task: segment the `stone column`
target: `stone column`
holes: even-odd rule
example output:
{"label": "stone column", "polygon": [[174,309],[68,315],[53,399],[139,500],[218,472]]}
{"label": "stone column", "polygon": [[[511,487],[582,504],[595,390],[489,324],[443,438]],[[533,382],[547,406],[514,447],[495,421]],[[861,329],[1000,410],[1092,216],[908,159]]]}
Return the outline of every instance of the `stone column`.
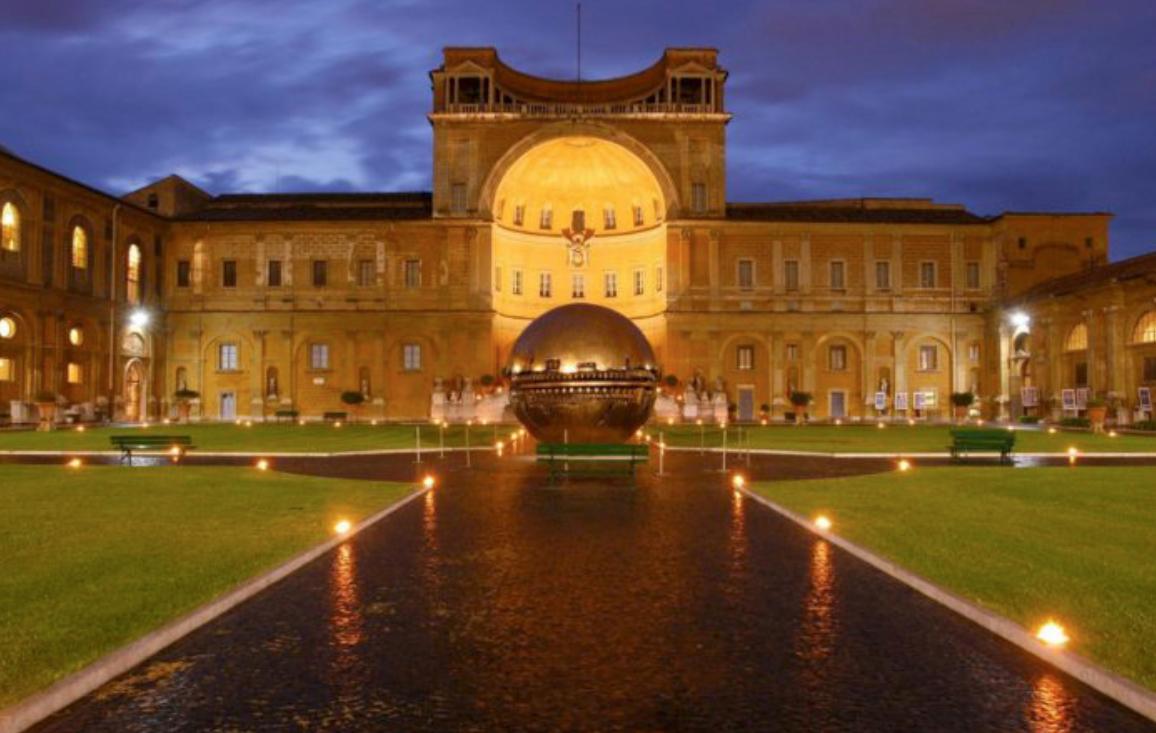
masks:
{"label": "stone column", "polygon": [[862,406],[861,416],[865,418],[874,411],[874,396],[877,386],[875,381],[876,363],[877,335],[875,331],[867,330],[863,332],[864,351],[861,361],[861,386],[860,391]]}
{"label": "stone column", "polygon": [[710,296],[713,306],[715,301],[718,299],[720,291],[720,250],[721,232],[717,229],[711,229],[709,235],[709,243],[708,258],[709,276]]}
{"label": "stone column", "polygon": [[[902,392],[906,393],[908,391],[906,379],[906,365],[904,356],[905,346],[905,334],[901,331],[892,331],[891,335],[893,340],[892,345],[893,370],[892,375],[893,386],[892,395]],[[905,414],[910,416],[913,404],[912,396],[908,393],[908,409]]]}
{"label": "stone column", "polygon": [[250,419],[264,419],[265,414],[264,405],[264,375],[267,356],[266,351],[266,330],[253,330],[253,339],[254,347],[250,356],[250,397],[248,411]]}

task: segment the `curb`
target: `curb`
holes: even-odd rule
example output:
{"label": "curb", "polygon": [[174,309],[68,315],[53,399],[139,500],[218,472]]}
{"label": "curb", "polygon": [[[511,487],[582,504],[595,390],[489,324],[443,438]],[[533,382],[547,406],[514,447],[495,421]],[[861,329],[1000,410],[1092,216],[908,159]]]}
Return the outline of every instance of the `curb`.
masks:
{"label": "curb", "polygon": [[[497,450],[492,446],[471,446],[470,448],[460,447],[431,448],[379,449],[360,451],[326,452],[249,452],[195,451],[185,454],[189,457],[286,458],[328,458],[385,455],[426,454],[443,452],[455,452],[468,450],[472,452]],[[11,450],[0,450],[0,456],[37,456],[78,457],[88,456],[107,457],[119,457],[123,454],[119,451],[94,450],[84,451]],[[165,451],[133,451],[133,456],[152,457],[164,457],[170,455]]]}
{"label": "curb", "polygon": [[875,553],[836,535],[818,529],[807,519],[744,487],[738,490],[748,497],[842,549],[923,595],[1018,647],[1044,662],[1076,679],[1118,703],[1151,720],[1156,721],[1156,692],[1151,691],[1073,652],[1051,649],[1041,644],[1031,632],[1009,619],[982,607],[934,583]]}
{"label": "curb", "polygon": [[414,492],[377,512],[356,525],[346,534],[336,537],[301,553],[271,570],[257,576],[182,616],[107,654],[72,674],[0,712],[0,733],[19,733],[68,706],[210,622],[348,540],[392,513],[427,493],[430,489],[419,486]]}
{"label": "curb", "polygon": [[[860,452],[840,453],[753,448],[727,448],[727,454],[742,455],[748,453],[755,455],[773,455],[796,456],[848,459],[889,459],[912,458],[952,458],[949,452],[889,452],[867,453]],[[1078,458],[1143,458],[1147,459],[1156,458],[1156,452],[1078,452]],[[1027,458],[1068,458],[1069,454],[1065,452],[1050,453],[1042,452],[1015,452],[1010,456],[1014,459],[1018,457]],[[668,446],[664,450],[686,452],[693,451],[717,453],[723,453],[722,447]],[[970,452],[967,457],[1000,457],[999,452]]]}

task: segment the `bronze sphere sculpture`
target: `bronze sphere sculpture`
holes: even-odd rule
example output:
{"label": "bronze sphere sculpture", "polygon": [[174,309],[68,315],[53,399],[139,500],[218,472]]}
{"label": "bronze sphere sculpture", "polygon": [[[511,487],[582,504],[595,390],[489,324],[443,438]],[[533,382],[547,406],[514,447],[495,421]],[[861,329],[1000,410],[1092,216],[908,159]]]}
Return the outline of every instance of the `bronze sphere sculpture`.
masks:
{"label": "bronze sphere sculpture", "polygon": [[510,384],[511,402],[516,416],[535,438],[543,442],[622,443],[648,420],[654,404],[659,373],[649,341],[631,320],[608,308],[587,304],[570,304],[549,311],[532,322],[515,342],[505,373]]}

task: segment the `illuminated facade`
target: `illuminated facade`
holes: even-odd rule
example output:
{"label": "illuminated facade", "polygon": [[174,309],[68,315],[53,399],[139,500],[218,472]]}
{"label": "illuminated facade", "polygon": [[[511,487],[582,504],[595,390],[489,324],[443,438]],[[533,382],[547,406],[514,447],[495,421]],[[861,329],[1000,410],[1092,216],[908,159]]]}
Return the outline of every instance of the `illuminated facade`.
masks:
{"label": "illuminated facade", "polygon": [[[1107,264],[1109,214],[1006,214],[989,218],[924,199],[866,199],[749,204],[726,201],[726,75],[711,49],[668,49],[656,65],[625,78],[577,83],[534,78],[503,65],[493,49],[448,49],[432,79],[433,189],[430,193],[210,195],[174,176],[116,200],[9,156],[0,156],[0,314],[13,319],[17,336],[0,341],[0,401],[27,401],[45,386],[77,404],[110,404],[116,416],[172,415],[174,391],[183,387],[201,393],[194,414],[208,420],[272,416],[277,410],[296,410],[307,418],[342,409],[341,392],[355,389],[368,397],[362,416],[389,419],[426,418],[460,387],[500,373],[515,339],[532,319],[556,306],[577,301],[605,305],[630,317],[646,334],[663,369],[681,380],[663,414],[685,410],[686,400],[733,407],[737,419],[781,418],[792,390],[812,393],[811,417],[874,418],[879,391],[891,416],[901,394],[912,411],[918,394],[926,416],[947,417],[950,392],[975,390],[986,416],[1019,412],[1022,385],[1061,390],[1069,357],[1052,348],[1046,365],[1024,368],[1023,341],[1008,321],[1009,303],[1035,314],[1035,338],[1044,319],[1061,331],[1074,314],[1059,299],[1022,301],[1042,283]],[[1117,359],[1153,286],[1140,283],[1111,316],[1087,315],[1090,388],[1130,395],[1147,379],[1144,346]],[[131,328],[126,315],[137,302],[153,311],[149,326]],[[71,328],[84,330],[80,345],[67,340]]]}

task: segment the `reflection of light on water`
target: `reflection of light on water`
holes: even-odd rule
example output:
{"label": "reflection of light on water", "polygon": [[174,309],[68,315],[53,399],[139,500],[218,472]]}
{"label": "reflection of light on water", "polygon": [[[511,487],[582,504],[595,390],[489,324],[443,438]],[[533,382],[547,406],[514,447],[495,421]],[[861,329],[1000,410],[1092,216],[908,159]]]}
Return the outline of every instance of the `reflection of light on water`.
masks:
{"label": "reflection of light on water", "polygon": [[804,657],[811,659],[823,659],[831,653],[834,639],[833,600],[834,569],[831,557],[831,545],[825,541],[815,541],[812,550],[810,568],[810,588],[806,601],[802,635],[803,647],[801,651]]}
{"label": "reflection of light on water", "polygon": [[730,531],[728,541],[730,559],[729,564],[729,579],[724,587],[727,594],[736,597],[740,595],[740,590],[745,584],[743,577],[745,570],[746,542],[745,525],[745,503],[741,492],[733,490],[732,495]]}
{"label": "reflection of light on water", "polygon": [[427,547],[432,549],[436,546],[435,535],[437,527],[436,508],[435,492],[430,491],[425,493],[423,501],[423,526]]}
{"label": "reflection of light on water", "polygon": [[339,547],[335,555],[331,575],[332,612],[331,623],[334,641],[340,649],[354,646],[362,642],[364,621],[360,611],[359,592],[356,575],[356,560],[352,543],[346,542]]}
{"label": "reflection of light on water", "polygon": [[1058,678],[1049,673],[1044,673],[1035,681],[1029,713],[1029,720],[1032,733],[1068,733],[1072,727],[1071,713],[1072,699]]}

